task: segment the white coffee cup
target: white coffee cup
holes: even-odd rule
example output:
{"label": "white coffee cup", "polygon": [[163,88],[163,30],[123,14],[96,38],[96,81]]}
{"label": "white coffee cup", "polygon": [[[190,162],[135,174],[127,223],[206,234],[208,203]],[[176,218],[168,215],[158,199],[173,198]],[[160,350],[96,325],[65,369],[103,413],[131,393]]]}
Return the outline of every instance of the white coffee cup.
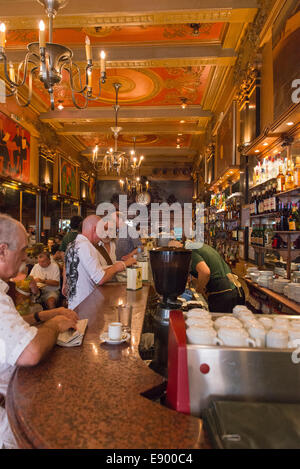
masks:
{"label": "white coffee cup", "polygon": [[198,308],[194,308],[185,313],[185,316],[188,318],[192,317],[203,318],[207,318],[211,319],[211,314],[207,311],[203,309]]}
{"label": "white coffee cup", "polygon": [[222,341],[224,345],[234,347],[250,347],[248,346],[256,347],[256,341],[250,338],[246,330],[241,328],[233,327],[221,327],[218,332],[218,336]]}
{"label": "white coffee cup", "polygon": [[242,310],[239,310],[235,312],[234,311],[234,316],[235,316],[241,321],[245,320],[246,319],[250,319],[254,317],[254,315],[250,310],[246,309]]}
{"label": "white coffee cup", "polygon": [[264,317],[262,317],[257,320],[263,325],[266,330],[269,330],[273,328],[274,322],[272,318]]}
{"label": "white coffee cup", "polygon": [[300,330],[300,320],[299,320],[295,319],[297,320],[292,320],[291,323],[291,329],[296,330]]}
{"label": "white coffee cup", "polygon": [[211,319],[203,317],[204,318],[193,317],[187,318],[185,322],[188,327],[194,326],[192,325],[197,325],[201,327],[213,327],[213,322]]}
{"label": "white coffee cup", "polygon": [[249,327],[248,330],[249,335],[256,341],[256,345],[261,348],[265,347],[266,331],[263,325],[259,323],[258,324],[254,324]]}
{"label": "white coffee cup", "polygon": [[118,322],[113,322],[108,325],[108,336],[110,340],[120,340],[122,335],[122,323]]}
{"label": "white coffee cup", "polygon": [[211,327],[206,327],[206,328],[198,326],[199,325],[195,325],[193,326],[188,328],[186,332],[187,337],[188,341],[190,344],[201,345],[222,345],[222,344],[221,340],[217,337],[217,334],[215,330]]}
{"label": "white coffee cup", "polygon": [[238,319],[231,316],[224,316],[217,318],[214,323],[216,329],[218,329],[222,327],[228,327],[243,328],[243,326],[241,322]]}
{"label": "white coffee cup", "polygon": [[267,333],[266,338],[266,344],[268,348],[288,348],[289,336],[288,332],[287,330],[279,329],[272,329]]}
{"label": "white coffee cup", "polygon": [[287,318],[283,318],[278,317],[274,318],[274,329],[279,329],[288,330],[290,327],[290,323],[288,319]]}
{"label": "white coffee cup", "polygon": [[290,328],[288,332],[289,336],[289,339],[288,348],[295,348],[299,347],[300,343],[300,329],[298,328]]}

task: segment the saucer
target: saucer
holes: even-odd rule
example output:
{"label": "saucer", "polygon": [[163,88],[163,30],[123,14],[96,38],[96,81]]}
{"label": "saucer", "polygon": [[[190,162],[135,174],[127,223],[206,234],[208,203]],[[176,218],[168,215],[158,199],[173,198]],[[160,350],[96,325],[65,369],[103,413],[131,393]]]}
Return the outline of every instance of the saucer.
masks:
{"label": "saucer", "polygon": [[100,334],[100,340],[105,342],[109,344],[115,345],[120,344],[125,342],[130,338],[130,334],[125,332],[123,332],[120,340],[117,340],[109,339],[108,333],[107,332]]}

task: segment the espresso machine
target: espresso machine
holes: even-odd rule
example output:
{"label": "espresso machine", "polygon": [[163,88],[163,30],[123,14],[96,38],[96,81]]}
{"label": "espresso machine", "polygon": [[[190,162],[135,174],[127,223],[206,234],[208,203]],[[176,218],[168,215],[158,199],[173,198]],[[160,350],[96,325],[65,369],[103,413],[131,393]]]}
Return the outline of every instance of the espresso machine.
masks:
{"label": "espresso machine", "polygon": [[170,310],[182,310],[182,303],[177,299],[185,290],[189,273],[191,258],[191,251],[183,248],[166,247],[163,247],[150,251],[150,261],[155,289],[159,296],[153,317],[154,343],[154,358],[150,366],[156,371],[167,378],[168,348],[168,340],[169,322]]}

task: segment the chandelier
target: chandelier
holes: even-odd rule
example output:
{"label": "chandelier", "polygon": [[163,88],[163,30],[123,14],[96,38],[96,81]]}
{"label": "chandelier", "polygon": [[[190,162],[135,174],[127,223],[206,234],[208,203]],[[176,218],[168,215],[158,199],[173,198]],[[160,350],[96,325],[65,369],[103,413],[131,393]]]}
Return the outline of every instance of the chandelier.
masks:
{"label": "chandelier", "polygon": [[144,176],[140,177],[138,176],[134,178],[127,177],[124,179],[120,179],[119,182],[122,193],[123,192],[127,194],[140,194],[141,192],[148,191],[149,187],[149,182]]}
{"label": "chandelier", "polygon": [[[14,68],[13,64],[9,62],[5,52],[5,42],[6,28],[4,23],[0,23],[0,63],[3,62],[4,66],[4,72],[8,90],[6,97],[14,96],[20,106],[25,107],[30,104],[32,97],[32,89],[33,79],[39,79],[43,84],[49,94],[51,106],[51,110],[55,110],[54,87],[61,82],[63,71],[68,72],[69,84],[72,95],[73,104],[79,109],[85,109],[90,101],[94,101],[99,99],[101,94],[101,83],[104,84],[106,80],[106,74],[105,53],[101,50],[100,60],[99,96],[93,97],[92,88],[92,78],[93,62],[90,41],[87,35],[85,43],[87,66],[86,64],[84,75],[85,79],[83,84],[82,74],[78,65],[72,61],[73,55],[72,50],[62,45],[53,43],[53,21],[59,9],[65,7],[69,0],[35,0],[39,3],[44,6],[49,20],[49,42],[46,42],[46,34],[44,21],[40,21],[39,28],[39,42],[31,43],[27,45],[27,52],[24,59],[18,66],[17,71]],[[22,87],[27,84],[28,86],[28,97],[24,104],[20,99],[19,94]],[[75,95],[79,95],[84,98],[84,103],[81,107],[78,103]]]}

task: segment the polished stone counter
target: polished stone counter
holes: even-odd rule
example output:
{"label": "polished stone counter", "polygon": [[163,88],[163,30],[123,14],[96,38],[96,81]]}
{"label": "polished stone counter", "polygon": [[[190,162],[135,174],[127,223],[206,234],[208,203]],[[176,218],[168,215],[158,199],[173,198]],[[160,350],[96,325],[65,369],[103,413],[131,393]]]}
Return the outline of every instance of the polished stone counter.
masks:
{"label": "polished stone counter", "polygon": [[[34,368],[17,368],[10,382],[6,404],[9,420],[20,448],[144,448],[155,449],[200,448],[202,444],[202,423],[200,419],[175,412],[144,397],[140,394],[162,383],[162,377],[147,367],[139,356],[138,349],[149,290],[148,285],[135,292],[126,291],[126,286],[118,284],[110,284],[96,289],[89,297],[76,308],[80,318],[89,318],[87,331],[82,346],[67,349],[57,346],[44,362]],[[100,343],[99,336],[102,332],[107,330],[108,323],[117,319],[117,306],[120,300],[133,304],[133,315],[131,337],[127,344],[111,345]]]}

